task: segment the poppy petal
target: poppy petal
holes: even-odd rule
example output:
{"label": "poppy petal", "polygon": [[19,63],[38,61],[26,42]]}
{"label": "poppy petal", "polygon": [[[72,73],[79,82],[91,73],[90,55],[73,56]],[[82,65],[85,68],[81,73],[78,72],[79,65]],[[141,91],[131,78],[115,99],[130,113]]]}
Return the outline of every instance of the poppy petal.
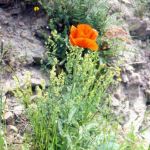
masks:
{"label": "poppy petal", "polygon": [[82,32],[82,34],[83,32],[85,36],[76,36],[79,37],[83,37],[88,38],[93,40],[97,40],[96,39],[98,36],[98,32],[91,27],[91,26],[84,24],[80,24],[77,26],[78,32],[78,34]]}
{"label": "poppy petal", "polygon": [[76,38],[78,31],[76,27],[75,26],[71,26],[71,31],[70,36],[71,34],[73,38]]}
{"label": "poppy petal", "polygon": [[78,38],[74,39],[76,44],[74,45],[85,48],[90,48],[92,50],[98,50],[98,46],[95,41],[90,39],[84,38]]}
{"label": "poppy petal", "polygon": [[90,39],[95,40],[96,40],[98,36],[98,32],[96,30],[92,29],[90,36]]}
{"label": "poppy petal", "polygon": [[77,25],[77,28],[80,33],[80,31],[84,32],[85,36],[86,35],[92,30],[93,30],[92,27],[88,26],[90,25],[84,24],[81,24]]}
{"label": "poppy petal", "polygon": [[70,37],[70,42],[72,45],[76,45],[76,41],[75,40],[70,33],[69,39]]}

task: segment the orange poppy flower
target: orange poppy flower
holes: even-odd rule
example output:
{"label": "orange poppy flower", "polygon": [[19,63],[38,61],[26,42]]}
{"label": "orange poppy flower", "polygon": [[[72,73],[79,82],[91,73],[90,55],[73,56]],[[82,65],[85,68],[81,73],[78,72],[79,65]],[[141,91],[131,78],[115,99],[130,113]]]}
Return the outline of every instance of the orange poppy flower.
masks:
{"label": "orange poppy flower", "polygon": [[70,43],[73,45],[80,46],[78,47],[88,48],[92,50],[98,50],[98,46],[96,42],[95,41],[98,36],[98,32],[91,27],[91,26],[84,24],[79,24],[81,25],[77,25],[77,28],[74,26],[71,27],[71,32],[69,37],[70,39]]}

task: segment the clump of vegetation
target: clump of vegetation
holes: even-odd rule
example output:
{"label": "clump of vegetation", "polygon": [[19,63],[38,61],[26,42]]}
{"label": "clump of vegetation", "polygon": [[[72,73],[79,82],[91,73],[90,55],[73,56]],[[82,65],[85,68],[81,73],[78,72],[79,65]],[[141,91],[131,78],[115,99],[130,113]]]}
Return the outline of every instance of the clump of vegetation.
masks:
{"label": "clump of vegetation", "polygon": [[[54,149],[87,149],[108,149],[112,148],[115,149],[119,146],[115,142],[117,138],[117,121],[112,127],[110,122],[114,120],[109,117],[111,110],[109,107],[109,102],[110,98],[107,92],[108,87],[112,84],[114,75],[115,75],[119,68],[116,67],[112,68],[113,67],[108,68],[107,72],[102,74],[98,76],[98,73],[104,69],[105,69],[105,64],[97,66],[97,61],[99,58],[98,51],[94,52],[90,51],[82,57],[83,48],[74,47],[70,46],[69,49],[71,53],[68,53],[67,56],[66,71],[62,71],[57,77],[56,72],[56,67],[54,64],[50,73],[50,81],[47,88],[47,90],[42,79],[41,83],[42,87],[36,87],[36,98],[32,102],[32,97],[33,95],[29,75],[27,81],[22,93],[18,82],[18,89],[14,93],[17,98],[27,105],[26,113],[29,118],[30,119],[33,131],[32,135],[33,149],[39,149],[43,150]],[[53,62],[57,63],[57,59],[53,57]],[[103,103],[103,105],[99,104]]]}
{"label": "clump of vegetation", "polygon": [[26,80],[25,84],[23,88],[21,86],[16,76],[15,79],[17,84],[17,88],[13,92],[16,98],[25,106],[26,110],[26,114],[30,121],[33,132],[28,134],[28,136],[32,142],[28,143],[28,147],[35,150],[42,149],[40,150],[58,149],[62,150],[67,149],[104,150],[122,150],[135,148],[140,150],[144,149],[142,145],[136,145],[137,140],[139,136],[134,134],[133,130],[123,142],[119,145],[119,132],[118,128],[120,116],[112,115],[111,109],[110,100],[111,91],[109,87],[113,87],[114,76],[121,70],[116,66],[107,68],[107,70],[105,73],[106,66],[105,64],[99,65],[97,62],[99,58],[98,51],[89,51],[82,57],[83,48],[76,47],[70,46],[69,49],[71,53],[67,53],[67,62],[65,65],[66,69],[64,73],[63,69],[58,76],[56,73],[56,71],[58,60],[56,57],[53,57],[53,66],[50,72],[50,81],[47,86],[44,84],[44,80],[41,80],[41,87],[37,86],[36,89],[36,94],[32,92],[32,88],[30,78],[31,74],[29,73]]}
{"label": "clump of vegetation", "polygon": [[1,43],[0,52],[0,150],[2,150],[4,147],[7,148],[7,144],[5,138],[6,123],[5,120],[3,126],[2,123],[2,115],[4,107],[3,103],[3,99],[2,95],[3,89],[2,84],[3,86],[2,81],[2,75],[5,70],[4,65],[5,60],[7,57],[8,51],[4,49],[4,42],[2,39]]}
{"label": "clump of vegetation", "polygon": [[[104,33],[108,29],[110,25],[114,24],[118,24],[120,22],[115,17],[119,14],[115,14],[111,16],[109,16],[109,12],[111,8],[109,8],[107,4],[107,0],[102,1],[96,0],[91,0],[93,1],[87,0],[73,0],[75,1],[69,0],[65,0],[65,2],[61,0],[58,0],[54,1],[49,1],[49,4],[45,1],[39,1],[41,4],[45,9],[50,19],[49,20],[49,27],[51,31],[52,35],[48,37],[46,44],[48,49],[52,52],[53,50],[52,41],[54,41],[58,45],[54,48],[56,49],[55,54],[56,57],[60,60],[66,59],[66,52],[70,52],[67,46],[69,45],[69,39],[68,37],[70,33],[70,29],[73,24],[75,27],[79,24],[87,24],[98,31],[99,32],[99,36],[97,40],[99,46],[102,37]],[[57,36],[54,36],[53,33],[56,32],[57,30]]]}

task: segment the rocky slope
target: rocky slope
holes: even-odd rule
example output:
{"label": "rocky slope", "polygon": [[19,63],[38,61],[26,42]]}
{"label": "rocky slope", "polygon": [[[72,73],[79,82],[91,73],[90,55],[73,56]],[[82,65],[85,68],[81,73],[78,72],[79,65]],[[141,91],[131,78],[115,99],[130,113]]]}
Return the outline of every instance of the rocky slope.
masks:
{"label": "rocky slope", "polygon": [[[132,40],[132,45],[129,46],[131,50],[138,52],[140,54],[135,54],[130,52],[126,52],[123,56],[125,60],[123,64],[120,66],[122,70],[121,75],[122,81],[112,97],[112,102],[113,110],[115,114],[122,114],[122,120],[120,123],[120,129],[124,134],[128,132],[132,123],[135,125],[135,133],[142,129],[146,127],[150,126],[150,115],[147,121],[144,118],[145,115],[150,108],[148,105],[150,104],[150,88],[149,90],[150,82],[150,49],[148,46],[148,42],[150,42],[150,18],[145,17],[141,19],[134,16],[134,9],[135,5],[129,0],[123,0],[120,2],[117,0],[110,0],[109,4],[112,8],[112,13],[116,12],[120,12],[122,17],[126,22],[123,26],[124,29],[129,32],[131,36],[137,37]],[[40,85],[40,80],[42,77],[46,81],[48,80],[48,76],[42,73],[40,69],[40,60],[42,56],[46,51],[43,37],[40,33],[40,28],[43,28],[47,33],[50,31],[46,30],[47,23],[44,11],[34,12],[33,10],[33,6],[28,4],[28,2],[20,2],[12,5],[5,2],[7,1],[0,0],[0,26],[2,27],[0,30],[0,41],[4,39],[4,48],[8,50],[9,54],[7,58],[6,63],[13,68],[21,83],[23,84],[23,78],[29,70],[32,74],[32,86]],[[15,87],[15,84],[12,78],[13,74],[9,71],[9,67],[2,75],[3,95],[3,102],[6,103],[5,106],[4,118],[7,122],[7,130],[6,135],[8,144],[14,143],[18,145],[14,149],[21,149],[21,145],[24,139],[23,136],[24,132],[28,130],[28,122],[26,117],[23,113],[23,109],[24,109],[8,90],[8,87]],[[146,140],[146,149],[148,149],[150,142],[150,130],[148,130],[140,137]]]}
{"label": "rocky slope", "polygon": [[[134,11],[135,9],[135,5],[133,1],[127,0],[122,0],[122,4],[117,0],[110,0],[109,3],[111,7],[112,5],[112,13],[116,12],[120,12],[122,17],[125,21],[125,23],[123,26],[124,29],[129,32],[132,38],[132,45],[129,46],[129,49],[139,53],[135,54],[130,52],[126,52],[123,57],[125,61],[124,62],[121,66],[122,70],[121,75],[122,81],[119,87],[112,98],[112,105],[114,105],[114,112],[118,114],[122,114],[123,115],[120,128],[124,131],[124,133],[128,132],[132,123],[135,127],[135,132],[137,132],[144,128],[149,127],[150,125],[150,114],[148,117],[146,122],[145,120],[145,116],[150,109],[149,105],[150,103],[150,89],[149,91],[150,85],[150,56],[149,58],[150,53],[150,49],[149,45],[150,41],[150,20],[147,16],[143,16],[143,18],[135,17]],[[150,142],[150,129],[144,133],[144,134],[140,137],[145,139],[146,141],[146,149],[148,149]]]}

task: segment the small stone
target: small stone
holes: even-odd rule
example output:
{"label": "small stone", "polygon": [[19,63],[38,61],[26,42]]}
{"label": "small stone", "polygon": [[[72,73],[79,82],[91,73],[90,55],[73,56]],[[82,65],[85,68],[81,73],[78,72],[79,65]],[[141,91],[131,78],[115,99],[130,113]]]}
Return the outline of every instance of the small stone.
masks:
{"label": "small stone", "polygon": [[131,75],[133,73],[134,69],[132,66],[128,65],[126,65],[125,68],[128,74],[129,73]]}
{"label": "small stone", "polygon": [[5,15],[6,17],[10,17],[12,15],[10,13],[6,13]]}
{"label": "small stone", "polygon": [[120,122],[121,125],[124,125],[129,122],[130,118],[130,111],[125,110],[121,110],[122,118]]}
{"label": "small stone", "polygon": [[15,135],[11,134],[7,136],[6,137],[7,144],[12,144],[13,138],[14,140],[14,136]]}
{"label": "small stone", "polygon": [[12,125],[8,125],[7,128],[7,129],[12,131],[16,133],[18,133],[18,131],[17,127],[16,127]]}
{"label": "small stone", "polygon": [[24,140],[24,136],[23,138],[20,134],[17,134],[17,136],[13,142],[15,144],[22,144]]}
{"label": "small stone", "polygon": [[9,24],[7,20],[6,20],[1,23],[4,25],[8,25]]}
{"label": "small stone", "polygon": [[20,36],[23,38],[26,38],[26,35],[23,31]]}
{"label": "small stone", "polygon": [[126,74],[122,74],[122,82],[126,83],[130,81],[129,80]]}
{"label": "small stone", "polygon": [[34,39],[32,38],[27,37],[27,40],[32,43],[34,43]]}
{"label": "small stone", "polygon": [[20,26],[24,26],[25,25],[24,22],[20,21],[19,24]]}
{"label": "small stone", "polygon": [[115,92],[114,96],[116,99],[121,100],[120,95],[116,93]]}
{"label": "small stone", "polygon": [[4,131],[0,129],[0,136],[3,136],[4,135]]}
{"label": "small stone", "polygon": [[141,84],[141,78],[139,74],[137,73],[133,73],[130,75],[129,84],[130,85],[137,85],[137,86]]}
{"label": "small stone", "polygon": [[14,111],[15,115],[19,116],[23,113],[21,112],[25,109],[21,106],[16,106],[15,108],[14,106]]}
{"label": "small stone", "polygon": [[146,141],[144,145],[145,149],[147,149],[148,150],[150,146],[150,130],[147,131],[146,130],[143,134],[142,132],[142,136],[141,134],[142,138],[144,138],[145,142]]}
{"label": "small stone", "polygon": [[128,0],[122,0],[122,2],[124,2],[126,4],[130,4],[132,3]]}
{"label": "small stone", "polygon": [[0,21],[2,21],[6,20],[6,17],[3,15],[0,16]]}
{"label": "small stone", "polygon": [[112,97],[111,100],[111,105],[115,107],[119,107],[120,104],[118,100],[114,97]]}
{"label": "small stone", "polygon": [[15,124],[14,120],[14,116],[12,112],[6,112],[4,116],[4,120],[5,119],[7,124],[10,125],[14,125]]}

